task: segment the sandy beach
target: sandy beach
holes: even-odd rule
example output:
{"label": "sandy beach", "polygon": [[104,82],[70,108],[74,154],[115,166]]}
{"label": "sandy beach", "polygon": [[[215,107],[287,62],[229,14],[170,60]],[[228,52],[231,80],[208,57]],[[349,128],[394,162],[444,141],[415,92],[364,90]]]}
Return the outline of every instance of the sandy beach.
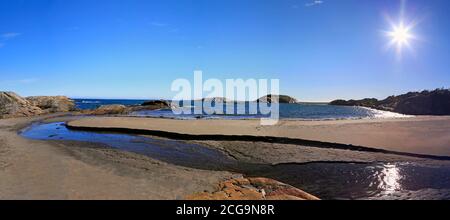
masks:
{"label": "sandy beach", "polygon": [[[68,126],[86,130],[95,129],[108,131],[112,128],[117,128],[123,133],[139,131],[157,131],[150,134],[136,134],[156,139],[167,140],[166,134],[191,135],[189,139],[181,142],[192,143],[223,152],[225,156],[241,165],[231,169],[253,172],[252,169],[277,169],[275,165],[287,166],[314,163],[335,163],[414,162],[425,164],[449,164],[445,157],[436,160],[426,155],[448,156],[449,136],[445,131],[449,129],[450,117],[418,117],[403,119],[349,120],[329,121],[282,121],[277,126],[261,127],[258,120],[181,120],[150,118],[122,117],[89,117],[67,114],[53,114],[44,116],[0,120],[0,198],[7,199],[193,199],[261,199],[260,189],[248,190],[248,185],[242,186],[238,185],[256,182],[273,184],[272,180],[249,179],[239,172],[211,169],[205,164],[204,169],[176,165],[143,155],[112,148],[101,144],[75,141],[39,140],[26,139],[19,134],[22,129],[34,123],[66,122]],[[320,146],[309,146],[307,141],[284,143],[266,137],[275,137],[323,141]],[[332,144],[337,142],[371,147],[362,149],[356,148],[341,149]],[[425,154],[425,157],[381,152],[376,152],[377,148],[402,152]],[[272,195],[271,199],[300,199],[290,195]],[[316,198],[296,188],[296,194],[311,199]],[[207,135],[220,135],[218,139],[209,139]],[[245,140],[249,137],[264,137],[261,142],[258,138]],[[284,188],[284,183],[274,182]],[[232,137],[223,139],[222,135]],[[435,145],[427,145],[427,141]]]}
{"label": "sandy beach", "polygon": [[286,184],[268,178],[244,178],[242,174],[234,172],[199,169],[175,165],[151,158],[147,156],[112,148],[108,146],[93,142],[37,140],[26,139],[19,134],[21,130],[35,123],[48,123],[75,120],[80,117],[62,113],[25,118],[4,119],[0,120],[0,185],[0,199],[7,199],[128,199],[257,199],[318,199],[315,196]]}
{"label": "sandy beach", "polygon": [[450,156],[450,116],[419,116],[408,118],[376,119],[346,120],[312,121],[283,120],[274,126],[261,126],[258,120],[177,120],[154,118],[116,117],[105,117],[85,118],[69,122],[68,125],[76,128],[106,130],[111,129],[135,130],[162,131],[170,133],[183,134],[197,136],[213,135],[230,136],[236,136],[229,138],[239,140],[239,136],[270,137],[279,137],[293,139],[300,139],[360,146],[378,149],[419,154],[442,156]]}
{"label": "sandy beach", "polygon": [[183,167],[179,167],[155,160],[148,157],[87,143],[42,141],[28,140],[18,135],[18,131],[32,122],[44,119],[44,117],[0,120],[0,198],[5,199],[181,199],[188,195],[206,190],[213,191],[219,182],[232,177],[232,173],[226,172],[197,170]]}

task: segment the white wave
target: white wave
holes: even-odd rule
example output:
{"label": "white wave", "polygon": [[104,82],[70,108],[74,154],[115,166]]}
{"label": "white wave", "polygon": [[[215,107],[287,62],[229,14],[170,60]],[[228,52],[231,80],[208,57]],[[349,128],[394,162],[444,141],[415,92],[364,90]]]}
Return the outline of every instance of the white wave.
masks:
{"label": "white wave", "polygon": [[374,109],[366,107],[359,107],[370,111],[372,115],[371,118],[408,118],[415,117],[412,115],[407,115],[393,112],[380,110],[376,109]]}
{"label": "white wave", "polygon": [[84,100],[80,103],[87,104],[96,104],[101,102],[99,101],[86,101]]}

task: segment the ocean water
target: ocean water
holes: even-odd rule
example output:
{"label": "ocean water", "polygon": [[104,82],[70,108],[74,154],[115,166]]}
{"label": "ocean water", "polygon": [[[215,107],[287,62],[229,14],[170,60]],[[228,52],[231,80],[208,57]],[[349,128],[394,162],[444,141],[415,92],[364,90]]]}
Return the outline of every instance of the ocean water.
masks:
{"label": "ocean water", "polygon": [[93,109],[97,108],[102,105],[120,104],[125,105],[139,105],[148,100],[137,100],[117,99],[74,99],[76,107],[83,110],[89,109]]}
{"label": "ocean water", "polygon": [[[324,104],[279,104],[279,114],[280,118],[289,119],[316,120],[327,120],[350,119],[374,118],[410,117],[410,116],[367,108],[362,107],[342,106],[335,106]],[[202,108],[201,102],[194,102],[196,103],[191,103],[187,106],[180,106],[179,109],[183,109],[188,113],[180,114],[174,114],[171,109],[167,109],[148,111],[141,111],[129,113],[134,116],[151,117],[178,118],[179,119],[197,119],[201,118],[206,119],[220,118],[229,119],[243,119],[267,117],[270,115],[260,113],[257,103],[235,103],[234,106],[233,111],[228,111],[224,106],[223,110],[224,114],[206,114],[207,110],[203,109],[203,114],[194,114],[196,108]],[[76,106],[80,109],[93,109],[103,105],[115,104],[132,105],[139,105],[147,100],[131,100],[97,99],[75,99]],[[258,114],[251,114],[249,110],[252,109],[258,109]]]}

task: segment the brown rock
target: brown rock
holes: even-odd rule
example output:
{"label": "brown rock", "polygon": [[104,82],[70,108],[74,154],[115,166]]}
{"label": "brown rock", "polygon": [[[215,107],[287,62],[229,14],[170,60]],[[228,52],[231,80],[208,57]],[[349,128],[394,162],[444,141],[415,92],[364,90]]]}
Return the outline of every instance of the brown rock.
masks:
{"label": "brown rock", "polygon": [[147,101],[142,104],[139,106],[130,106],[128,109],[130,112],[137,111],[154,110],[161,109],[166,109],[171,107],[171,106],[170,102],[163,100],[154,100],[152,101]]}
{"label": "brown rock", "polygon": [[123,114],[127,112],[127,107],[123,105],[115,104],[111,104],[113,105],[103,105],[98,108],[97,109],[84,112],[84,113],[98,115],[118,114]]}
{"label": "brown rock", "polygon": [[33,106],[30,102],[13,92],[0,92],[0,118],[20,117],[37,115],[43,113],[42,109],[38,108],[40,107]]}
{"label": "brown rock", "polygon": [[75,109],[75,105],[74,101],[65,96],[35,96],[31,97],[27,97],[26,100],[28,100],[31,104],[40,108],[49,113],[74,111]]}
{"label": "brown rock", "polygon": [[162,108],[165,107],[170,107],[170,106],[169,102],[162,100],[153,100],[151,101],[147,101],[141,104],[141,106],[158,106]]}
{"label": "brown rock", "polygon": [[301,190],[286,184],[267,178],[233,178],[220,183],[219,183],[217,191],[197,193],[186,197],[189,200],[318,200],[318,198]]}

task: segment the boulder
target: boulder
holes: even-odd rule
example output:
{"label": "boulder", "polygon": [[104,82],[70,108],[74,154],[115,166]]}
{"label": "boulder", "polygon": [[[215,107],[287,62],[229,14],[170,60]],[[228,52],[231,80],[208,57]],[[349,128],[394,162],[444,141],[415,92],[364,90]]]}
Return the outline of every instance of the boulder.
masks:
{"label": "boulder", "polygon": [[159,105],[165,106],[163,105],[168,105],[168,102],[164,100],[152,100],[150,101],[146,101],[141,104],[141,106]]}
{"label": "boulder", "polygon": [[139,106],[130,106],[128,110],[131,112],[136,111],[154,110],[161,109],[167,109],[171,107],[171,106],[170,102],[163,100],[153,100],[151,101],[147,101],[143,103]]}
{"label": "boulder", "polygon": [[13,92],[0,92],[0,118],[22,117],[27,116],[31,116],[35,115],[42,114],[43,112],[41,108],[35,106],[27,100],[21,97],[15,93]]}
{"label": "boulder", "polygon": [[212,192],[202,192],[187,196],[186,199],[191,200],[318,200],[318,198],[297,188],[272,179],[264,178],[247,178],[239,177],[237,178],[232,178],[219,183],[216,191]]}
{"label": "boulder", "polygon": [[26,100],[28,100],[31,104],[40,108],[49,113],[62,112],[67,112],[76,110],[74,101],[65,96],[34,96],[30,97],[27,97]]}
{"label": "boulder", "polygon": [[93,110],[88,110],[81,112],[85,114],[101,115],[126,114],[132,112],[138,111],[153,110],[161,109],[170,108],[170,103],[166,101],[162,100],[157,100],[153,101],[147,101],[140,105],[128,106],[117,104],[107,105],[103,105]]}
{"label": "boulder", "polygon": [[123,105],[115,104],[111,104],[113,105],[103,105],[94,110],[90,110],[83,112],[87,114],[100,115],[104,115],[119,114],[123,114],[127,112],[127,107]]}
{"label": "boulder", "polygon": [[152,106],[160,108],[168,108],[170,107],[170,103],[168,101],[162,100],[153,100],[151,101],[147,101],[141,104],[141,106]]}

